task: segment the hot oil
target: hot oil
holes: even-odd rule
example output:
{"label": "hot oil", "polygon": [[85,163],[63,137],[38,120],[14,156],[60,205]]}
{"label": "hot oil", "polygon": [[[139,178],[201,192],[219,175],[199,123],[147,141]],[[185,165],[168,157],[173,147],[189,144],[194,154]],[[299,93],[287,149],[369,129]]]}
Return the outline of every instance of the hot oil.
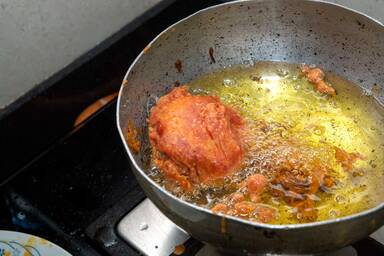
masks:
{"label": "hot oil", "polygon": [[[302,76],[298,65],[273,62],[261,62],[251,66],[241,66],[229,68],[199,77],[189,83],[190,89],[194,94],[213,95],[220,97],[223,102],[239,111],[251,128],[249,134],[250,144],[254,141],[255,155],[247,154],[245,168],[219,188],[202,188],[192,196],[184,194],[180,191],[176,193],[188,200],[203,206],[210,207],[218,200],[237,189],[230,185],[234,180],[238,183],[248,175],[255,172],[263,172],[263,170],[252,168],[251,162],[253,157],[260,157],[258,151],[269,148],[259,144],[257,133],[260,122],[266,123],[273,129],[268,136],[272,136],[275,131],[280,133],[283,138],[301,141],[298,150],[306,151],[308,155],[318,158],[327,163],[332,170],[330,174],[335,178],[336,183],[332,188],[316,193],[316,199],[317,221],[325,220],[344,216],[359,212],[372,207],[382,202],[384,195],[383,181],[384,161],[384,136],[382,132],[384,125],[383,108],[356,85],[336,75],[327,73],[326,79],[337,91],[337,96],[331,97],[316,92],[311,84]],[[291,214],[295,210],[282,200],[267,194],[263,199],[263,203],[269,204],[278,209],[278,217],[271,223],[276,224],[288,224],[302,222]],[[355,162],[353,172],[346,172],[334,158],[334,146],[341,148],[349,152],[359,152],[364,158]]]}

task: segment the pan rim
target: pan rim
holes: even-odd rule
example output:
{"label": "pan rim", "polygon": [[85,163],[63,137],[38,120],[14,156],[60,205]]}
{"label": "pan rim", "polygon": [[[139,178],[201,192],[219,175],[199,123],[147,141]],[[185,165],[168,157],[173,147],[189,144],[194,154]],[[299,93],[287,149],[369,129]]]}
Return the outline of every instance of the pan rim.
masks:
{"label": "pan rim", "polygon": [[[121,140],[122,140],[126,151],[133,166],[140,175],[144,177],[144,179],[157,189],[179,203],[192,208],[199,212],[216,216],[223,218],[223,217],[232,221],[249,225],[256,228],[282,231],[295,229],[306,229],[334,224],[337,223],[345,222],[372,214],[378,211],[384,210],[384,201],[376,206],[361,212],[338,218],[307,223],[293,224],[269,224],[249,221],[236,217],[219,213],[214,213],[210,210],[185,201],[174,195],[160,186],[148,176],[145,172],[137,163],[126,141],[120,125],[120,107],[122,99],[122,95],[124,88],[124,83],[138,61],[145,53],[144,48],[131,64],[124,77],[123,82],[119,90],[117,102],[116,121]],[[156,36],[148,45],[152,45],[156,41],[164,34],[170,31],[178,25],[186,21],[192,17],[200,14],[206,11],[224,6],[248,2],[265,2],[268,0],[237,0],[208,7],[200,10],[180,20],[168,27]],[[324,0],[303,0],[306,2],[321,3],[319,4],[331,5],[348,11],[364,17],[370,20],[378,25],[382,28],[384,28],[384,24],[366,14],[348,7],[343,6],[339,4],[328,2]],[[297,0],[288,0],[293,1]]]}

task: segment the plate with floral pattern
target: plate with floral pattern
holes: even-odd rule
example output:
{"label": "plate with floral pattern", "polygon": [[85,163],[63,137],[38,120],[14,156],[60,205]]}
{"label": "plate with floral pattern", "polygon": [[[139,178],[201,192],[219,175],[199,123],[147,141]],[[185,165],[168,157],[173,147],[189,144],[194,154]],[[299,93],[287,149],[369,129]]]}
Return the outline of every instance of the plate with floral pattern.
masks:
{"label": "plate with floral pattern", "polygon": [[6,231],[0,230],[0,256],[72,256],[68,252],[56,245],[42,238],[28,234],[11,231]]}

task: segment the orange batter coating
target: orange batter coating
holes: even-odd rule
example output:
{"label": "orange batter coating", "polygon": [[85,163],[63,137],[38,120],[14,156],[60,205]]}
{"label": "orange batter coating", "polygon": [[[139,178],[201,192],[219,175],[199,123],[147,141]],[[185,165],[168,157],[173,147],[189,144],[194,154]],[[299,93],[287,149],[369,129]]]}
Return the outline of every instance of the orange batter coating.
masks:
{"label": "orange batter coating", "polygon": [[362,159],[363,159],[363,156],[358,153],[350,153],[344,150],[337,147],[335,147],[335,157],[337,161],[338,162],[339,162],[346,171],[351,172],[353,168],[353,165],[357,160]]}
{"label": "orange batter coating", "polygon": [[268,185],[268,181],[266,177],[264,175],[258,174],[254,174],[247,178],[247,188],[250,198],[252,202],[257,202],[260,200],[260,196],[265,190]]}
{"label": "orange batter coating", "polygon": [[307,65],[304,65],[301,70],[305,75],[309,82],[313,84],[316,90],[320,92],[320,93],[327,94],[333,96],[337,95],[336,94],[336,90],[324,81],[325,75],[323,71],[319,68],[311,68]]}
{"label": "orange batter coating", "polygon": [[187,86],[175,88],[168,94],[160,98],[157,104],[152,108],[149,119],[149,137],[154,152],[153,157],[155,163],[167,177],[176,181],[185,189],[190,189],[194,183],[208,183],[233,173],[240,165],[244,154],[241,144],[240,134],[243,127],[243,120],[234,110],[222,104],[218,98],[213,96],[198,96],[189,94]]}

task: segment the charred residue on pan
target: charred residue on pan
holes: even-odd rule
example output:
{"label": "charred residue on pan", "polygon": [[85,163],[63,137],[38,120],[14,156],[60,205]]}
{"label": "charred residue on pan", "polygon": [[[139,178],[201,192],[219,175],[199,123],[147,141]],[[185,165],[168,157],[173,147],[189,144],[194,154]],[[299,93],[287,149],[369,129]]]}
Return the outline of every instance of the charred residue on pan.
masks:
{"label": "charred residue on pan", "polygon": [[162,44],[160,43],[154,47],[157,49],[158,49],[163,46],[162,45]]}
{"label": "charred residue on pan", "polygon": [[209,56],[211,61],[211,65],[212,63],[216,63],[216,61],[213,54],[214,54],[214,50],[211,46],[209,49]]}
{"label": "charred residue on pan", "polygon": [[151,43],[149,43],[143,50],[143,54],[146,54],[149,50],[151,47]]}
{"label": "charred residue on pan", "polygon": [[132,151],[134,154],[138,154],[140,152],[141,144],[140,140],[138,139],[139,135],[139,133],[136,127],[134,126],[132,121],[130,119],[128,122],[128,125],[126,129],[126,139],[129,147]]}
{"label": "charred residue on pan", "polygon": [[317,9],[316,10],[316,14],[321,16],[324,12],[325,11],[321,11]]}
{"label": "charred residue on pan", "polygon": [[174,64],[176,69],[178,73],[182,73],[182,61],[179,59],[178,58]]}
{"label": "charred residue on pan", "polygon": [[356,22],[360,29],[364,29],[365,28],[365,24],[358,20],[356,20]]}
{"label": "charred residue on pan", "polygon": [[375,97],[380,97],[380,94],[381,96],[383,90],[379,85],[375,83],[376,84],[373,84],[371,91],[372,91],[372,95]]}

